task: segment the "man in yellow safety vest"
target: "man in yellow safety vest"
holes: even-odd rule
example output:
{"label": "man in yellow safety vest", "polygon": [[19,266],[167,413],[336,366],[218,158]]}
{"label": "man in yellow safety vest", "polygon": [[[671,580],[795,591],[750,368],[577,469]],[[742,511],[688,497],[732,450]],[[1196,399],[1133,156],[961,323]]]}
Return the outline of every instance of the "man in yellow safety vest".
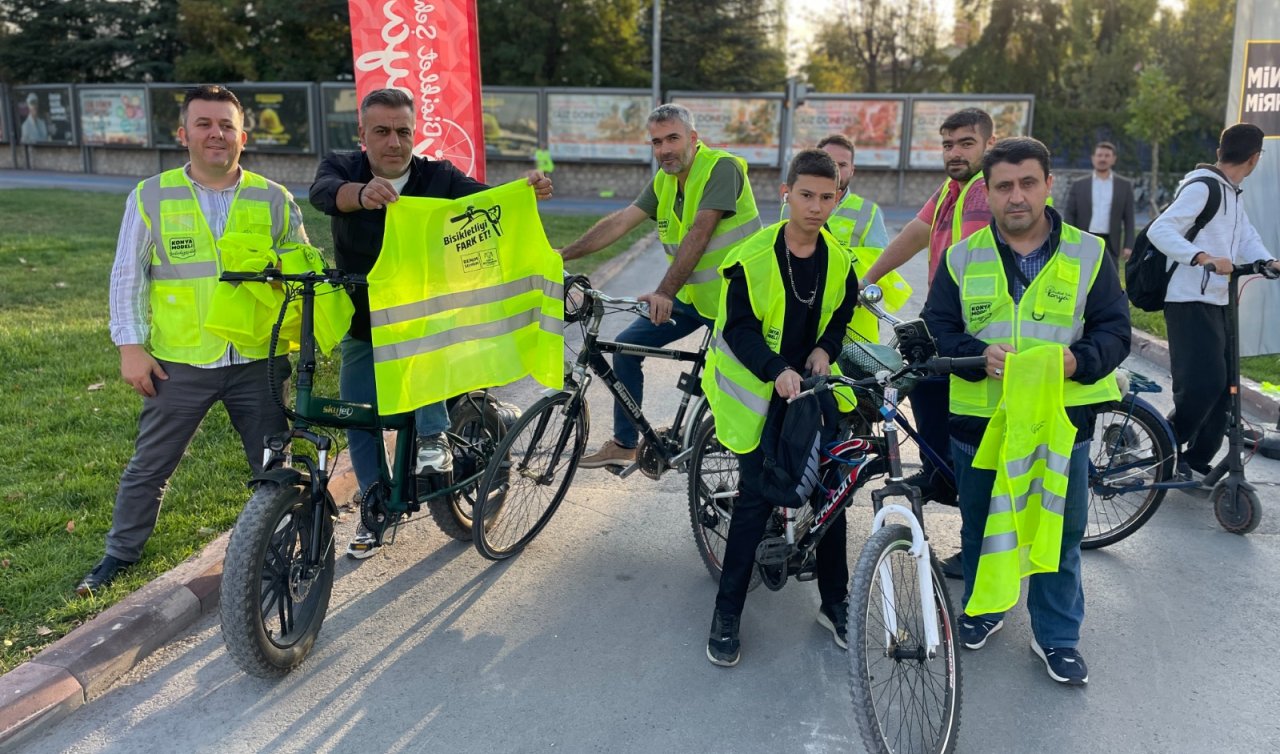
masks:
{"label": "man in yellow safety vest", "polygon": [[[560,250],[566,261],[591,254],[610,245],[647,219],[655,219],[670,265],[656,291],[639,297],[650,304],[650,319],[637,319],[616,338],[618,342],[651,347],[664,346],[712,323],[718,311],[722,282],[717,268],[743,240],[762,227],[743,158],[699,143],[691,112],[679,104],[663,104],[651,112],[646,123],[659,172],[633,204],[602,219],[577,240]],[[620,405],[615,405],[612,437],[580,462],[581,467],[629,466],[635,462],[638,431]],[[613,369],[628,394],[641,406],[643,398],[642,357],[614,354]]]}
{"label": "man in yellow safety vest", "polygon": [[1002,626],[1003,610],[1017,602],[1019,578],[1031,573],[1027,602],[1034,636],[1031,646],[1055,681],[1081,686],[1089,680],[1085,663],[1077,648],[1084,609],[1079,547],[1087,521],[1089,447],[1096,404],[1120,398],[1113,372],[1128,355],[1131,334],[1128,307],[1115,267],[1105,262],[1102,240],[1065,223],[1046,203],[1053,181],[1046,147],[1028,136],[1000,140],[985,154],[983,166],[993,223],[950,248],[930,290],[924,316],[943,356],[987,356],[986,368],[952,375],[950,389],[950,428],[962,522],[961,536],[966,612],[958,620],[961,643],[976,651]]}
{"label": "man in yellow safety vest", "polygon": [[[246,139],[241,104],[231,91],[215,85],[188,90],[181,109],[180,139],[187,145],[189,163],[141,182],[126,202],[112,273],[109,301],[111,335],[121,354],[121,375],[143,399],[135,451],[121,479],[103,560],[78,584],[77,593],[85,596],[108,585],[120,571],[136,562],[156,524],[164,488],[211,405],[222,402],[241,438],[251,470],[260,471],[264,436],[285,430],[286,419],[269,390],[266,337],[251,346],[236,346],[207,326],[220,273],[225,269],[223,239],[235,239],[280,254],[311,254],[297,249],[307,242],[300,211],[286,188],[238,166]],[[287,357],[278,356],[275,377],[286,380],[290,371]]]}

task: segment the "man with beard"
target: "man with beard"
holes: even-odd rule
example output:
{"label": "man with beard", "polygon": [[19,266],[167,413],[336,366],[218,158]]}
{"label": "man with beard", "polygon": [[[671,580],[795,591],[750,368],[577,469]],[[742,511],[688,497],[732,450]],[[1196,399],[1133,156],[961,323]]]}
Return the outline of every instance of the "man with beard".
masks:
{"label": "man with beard", "polygon": [[[994,142],[992,118],[985,111],[967,107],[951,115],[940,125],[946,181],[917,214],[889,244],[865,277],[865,284],[873,284],[890,271],[896,269],[927,247],[929,251],[929,280],[931,284],[947,249],[987,225],[991,220],[982,168],[983,155]],[[948,382],[946,376],[924,379],[913,389],[909,397],[918,431],[925,443],[950,466],[950,440],[947,427],[948,403]],[[922,470],[906,479],[907,483],[919,487],[925,500],[952,502],[956,493],[930,460],[922,455]],[[942,570],[951,578],[961,578],[960,557],[958,553],[942,561]]]}
{"label": "man with beard", "polygon": [[[612,244],[646,219],[655,219],[670,265],[656,291],[638,297],[650,305],[650,319],[637,319],[617,337],[617,342],[660,348],[712,323],[719,311],[723,281],[717,269],[742,241],[761,228],[753,193],[746,178],[747,166],[743,158],[699,144],[692,114],[683,106],[665,103],[651,112],[646,121],[652,148],[660,169],[651,183],[631,205],[602,219],[580,238],[560,251],[566,261],[586,256]],[[635,463],[638,431],[620,405],[615,405],[612,437],[595,452],[580,459],[582,468],[628,467]],[[643,399],[642,357],[614,354],[613,368],[623,387],[639,406]]]}
{"label": "man with beard", "polygon": [[[364,151],[331,153],[321,163],[309,192],[313,207],[330,216],[337,266],[348,273],[366,274],[372,270],[381,251],[386,220],[386,206],[404,196],[456,199],[483,191],[490,187],[467,176],[446,160],[432,161],[413,155],[414,111],[412,99],[399,89],[380,89],[369,93],[362,101],[359,134]],[[355,310],[348,335],[343,340],[339,391],[343,400],[377,405],[368,290],[359,286],[350,293]],[[452,450],[445,434],[450,422],[444,401],[419,408],[414,414],[419,439],[414,473],[422,475],[452,470]],[[376,481],[379,471],[377,440],[367,431],[353,430],[347,432],[352,463],[361,495]],[[353,559],[365,559],[375,552],[376,537],[360,523],[346,553]],[[540,200],[551,197],[552,181],[540,172],[532,171],[526,176]]]}

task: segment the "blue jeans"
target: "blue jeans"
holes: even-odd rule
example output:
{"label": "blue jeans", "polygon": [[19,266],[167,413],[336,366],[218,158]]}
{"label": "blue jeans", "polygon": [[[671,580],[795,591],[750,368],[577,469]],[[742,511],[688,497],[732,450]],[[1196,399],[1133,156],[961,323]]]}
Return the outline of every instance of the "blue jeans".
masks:
{"label": "blue jeans", "polygon": [[[648,318],[638,318],[616,337],[616,342],[651,347],[663,347],[692,333],[704,326],[711,328],[713,323],[700,315],[694,305],[676,300],[674,304],[670,322],[655,326]],[[614,353],[613,358],[613,369],[619,380],[638,405],[643,405],[643,393],[644,379],[642,368],[643,357]],[[633,448],[637,445],[639,434],[622,405],[615,401],[614,412],[613,439],[620,447]]]}
{"label": "blue jeans", "polygon": [[[377,405],[376,390],[371,342],[355,339],[348,335],[341,341],[342,359],[340,374],[340,395],[342,400]],[[361,495],[379,478],[379,441],[371,432],[359,430],[347,430],[349,452]],[[427,436],[445,431],[450,425],[445,401],[421,406],[415,412],[415,422],[418,436]]]}
{"label": "blue jeans", "polygon": [[[1034,637],[1041,647],[1076,648],[1085,612],[1081,573],[1080,545],[1087,522],[1089,445],[1085,444],[1071,452],[1059,569],[1053,573],[1039,573],[1029,577],[1027,605]],[[967,604],[972,594],[995,475],[995,471],[973,468],[974,455],[953,441],[952,451],[957,479],[958,501],[962,518],[961,547],[964,582],[963,604]],[[1003,614],[989,614],[981,617],[993,620],[1000,619]]]}

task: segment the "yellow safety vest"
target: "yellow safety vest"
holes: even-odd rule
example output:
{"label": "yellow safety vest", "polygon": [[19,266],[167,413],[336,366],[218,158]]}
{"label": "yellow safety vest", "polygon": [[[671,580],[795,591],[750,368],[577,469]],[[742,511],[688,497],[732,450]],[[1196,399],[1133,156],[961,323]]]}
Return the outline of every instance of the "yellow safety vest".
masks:
{"label": "yellow safety vest", "polygon": [[[1020,351],[1047,344],[1067,346],[1083,337],[1086,298],[1102,264],[1104,252],[1101,240],[1064,223],[1057,251],[1025,291],[1020,304],[1015,305],[1009,292],[1008,283],[990,225],[949,249],[946,258],[947,269],[960,290],[962,312],[967,333],[988,344],[1010,344]],[[950,379],[950,412],[962,415],[991,418],[1001,398],[1003,382],[986,378],[974,383],[954,375]],[[1065,406],[1088,405],[1121,398],[1114,372],[1091,385],[1068,380],[1063,391]]]}
{"label": "yellow safety vest", "polygon": [[529,375],[551,388],[563,386],[563,263],[546,239],[537,210],[533,188],[523,179],[456,200],[403,197],[388,206],[382,251],[368,276],[375,380],[380,414],[398,414],[475,389],[507,384]]}
{"label": "yellow safety vest", "polygon": [[[763,382],[738,360],[723,337],[723,331],[727,321],[726,304],[728,287],[725,283],[702,378],[702,386],[713,414],[718,439],[724,446],[737,453],[748,453],[759,445],[773,389],[773,382]],[[761,320],[762,334],[771,351],[780,352],[788,291],[777,263],[774,249],[778,233],[782,232],[785,222],[780,222],[759,232],[746,241],[732,260],[725,262],[722,272],[735,264],[742,264],[753,312]],[[822,296],[818,333],[822,333],[844,298],[851,261],[847,251],[824,227],[821,231],[828,250],[825,284]]]}
{"label": "yellow safety vest", "polygon": [[[229,340],[216,332],[221,317],[215,316],[209,329],[211,308],[221,271],[225,269],[218,244],[201,210],[193,186],[183,168],[175,168],[140,182],[135,190],[140,214],[151,236],[153,246],[150,265],[151,351],[157,359],[196,365],[215,362],[226,353]],[[293,248],[280,243],[288,234],[289,194],[282,186],[244,169],[230,208],[223,237],[249,238],[252,248],[266,249],[263,254],[286,255]],[[266,339],[237,345],[237,350],[248,358],[266,358]],[[229,321],[229,327],[257,332],[270,331],[271,320],[259,316],[248,328],[238,321]],[[230,320],[241,319],[233,308],[223,308],[223,316]]]}
{"label": "yellow safety vest", "polygon": [[743,175],[743,188],[737,199],[734,216],[720,218],[695,268],[677,295],[678,300],[693,304],[699,313],[708,319],[715,319],[721,300],[722,279],[719,269],[734,248],[762,227],[750,184],[747,180],[747,163],[740,157],[699,144],[683,188],[683,211],[678,217],[673,209],[680,187],[676,177],[659,170],[653,180],[653,189],[658,200],[657,218],[660,240],[664,247],[669,263],[674,261],[676,252],[694,222],[703,193],[714,166],[721,159],[733,160]]}
{"label": "yellow safety vest", "polygon": [[[963,239],[962,231],[963,223],[964,204],[969,190],[980,180],[984,180],[984,174],[980,171],[967,181],[961,190],[953,209],[951,221],[952,225],[952,234],[951,245],[958,243]],[[933,217],[930,226],[932,230],[938,226],[939,215],[945,199],[950,191],[952,180],[946,180],[940,190]]]}
{"label": "yellow safety vest", "polygon": [[[863,247],[875,216],[880,212],[878,204],[848,191],[845,196],[827,220],[826,225],[833,235],[847,247]],[[789,207],[784,201],[781,207],[780,220],[789,220]]]}
{"label": "yellow safety vest", "polygon": [[1005,364],[1003,399],[987,427],[972,466],[996,471],[973,591],[963,611],[970,616],[1004,612],[1018,603],[1021,579],[1035,573],[1057,572],[1059,565],[1071,457],[1076,430],[1064,411],[1063,345],[1043,345],[1008,355]]}

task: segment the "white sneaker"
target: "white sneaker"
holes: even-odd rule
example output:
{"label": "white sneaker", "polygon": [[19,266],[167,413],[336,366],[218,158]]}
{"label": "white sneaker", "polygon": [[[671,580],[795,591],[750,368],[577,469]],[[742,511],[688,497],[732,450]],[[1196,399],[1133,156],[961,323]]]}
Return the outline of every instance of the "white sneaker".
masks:
{"label": "white sneaker", "polygon": [[346,552],[347,557],[358,560],[367,558],[373,555],[378,547],[375,535],[366,528],[363,523],[359,521],[355,535],[348,545]]}
{"label": "white sneaker", "polygon": [[432,435],[419,439],[415,471],[415,475],[422,475],[452,471],[453,455],[449,441],[444,433],[437,433]]}

